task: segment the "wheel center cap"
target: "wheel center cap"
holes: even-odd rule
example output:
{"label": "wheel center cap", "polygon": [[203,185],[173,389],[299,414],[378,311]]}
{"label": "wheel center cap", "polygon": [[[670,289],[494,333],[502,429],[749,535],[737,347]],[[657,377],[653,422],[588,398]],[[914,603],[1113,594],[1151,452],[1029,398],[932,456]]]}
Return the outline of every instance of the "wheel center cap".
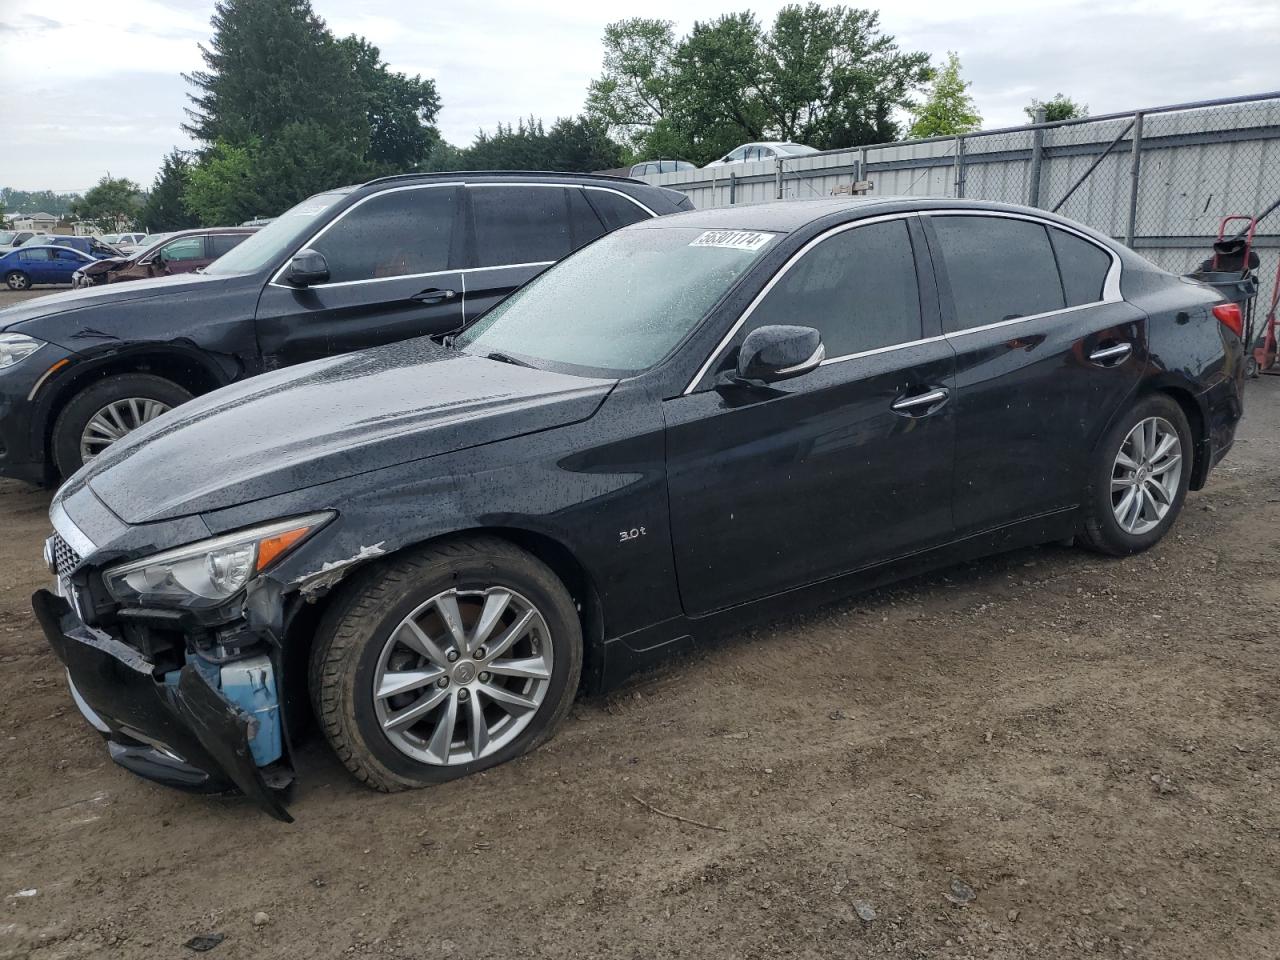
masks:
{"label": "wheel center cap", "polygon": [[453,671],[453,678],[456,683],[463,684],[471,683],[475,679],[477,670],[475,665],[469,661],[462,661],[457,664]]}

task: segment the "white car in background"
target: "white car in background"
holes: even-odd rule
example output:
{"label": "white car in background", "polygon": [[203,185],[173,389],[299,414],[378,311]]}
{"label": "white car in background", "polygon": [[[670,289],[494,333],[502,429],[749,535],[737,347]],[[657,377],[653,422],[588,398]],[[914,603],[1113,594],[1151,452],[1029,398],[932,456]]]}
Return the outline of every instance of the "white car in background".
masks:
{"label": "white car in background", "polygon": [[726,165],[775,160],[779,158],[789,158],[818,153],[817,149],[806,145],[784,142],[756,142],[741,145],[719,160],[713,161],[702,169],[711,169]]}

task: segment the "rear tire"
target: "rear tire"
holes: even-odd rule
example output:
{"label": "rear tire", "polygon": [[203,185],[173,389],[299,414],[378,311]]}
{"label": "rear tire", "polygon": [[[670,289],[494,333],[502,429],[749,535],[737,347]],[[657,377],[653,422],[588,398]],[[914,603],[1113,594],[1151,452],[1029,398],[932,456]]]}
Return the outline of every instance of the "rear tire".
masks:
{"label": "rear tire", "polygon": [[[340,760],[356,778],[377,791],[390,792],[447,782],[497,765],[535,748],[549,738],[571,709],[581,676],[583,643],[580,621],[572,598],[550,567],[502,538],[481,536],[444,541],[394,558],[353,579],[323,617],[311,656],[308,685],[317,720]],[[504,604],[487,632],[483,626],[492,598],[503,599]],[[457,613],[463,640],[449,630],[445,608]],[[530,625],[521,632],[520,623],[531,610]]]}
{"label": "rear tire", "polygon": [[[157,409],[156,404],[171,409],[191,399],[193,394],[173,382],[154,375],[139,373],[128,373],[106,377],[78,393],[64,406],[55,423],[51,441],[53,463],[62,476],[68,477],[83,465],[82,444],[86,429],[94,418],[113,404],[133,400],[139,401],[137,408],[145,416]],[[120,430],[122,437],[132,430]]]}
{"label": "rear tire", "polygon": [[1180,513],[1188,488],[1193,462],[1192,438],[1186,416],[1177,402],[1165,394],[1154,394],[1139,400],[1131,409],[1117,419],[1097,447],[1084,497],[1079,540],[1090,549],[1115,556],[1131,555],[1149,549],[1164,537]]}
{"label": "rear tire", "polygon": [[14,270],[6,274],[5,279],[6,284],[11,290],[20,291],[29,289],[32,285],[29,275],[21,271]]}

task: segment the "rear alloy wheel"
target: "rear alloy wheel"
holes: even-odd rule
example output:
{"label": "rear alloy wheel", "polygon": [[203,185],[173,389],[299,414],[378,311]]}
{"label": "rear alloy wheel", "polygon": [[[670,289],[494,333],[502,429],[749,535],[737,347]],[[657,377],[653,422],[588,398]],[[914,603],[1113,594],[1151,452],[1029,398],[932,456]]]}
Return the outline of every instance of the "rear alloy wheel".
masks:
{"label": "rear alloy wheel", "polygon": [[1180,511],[1187,492],[1190,475],[1192,446],[1189,427],[1183,410],[1170,397],[1158,394],[1143,399],[1113,424],[1099,446],[1082,510],[1082,540],[1093,549],[1114,555],[1128,555],[1150,548],[1166,534]]}
{"label": "rear alloy wheel", "polygon": [[499,764],[531,749],[549,736],[571,707],[581,673],[582,635],[576,608],[564,585],[543,562],[504,540],[485,536],[441,542],[375,566],[352,582],[325,615],[312,653],[310,689],[315,711],[332,746],[354,776],[378,790],[389,791],[442,782]]}
{"label": "rear alloy wheel", "polygon": [[188,391],[173,382],[150,374],[128,373],[106,377],[74,396],[63,408],[55,423],[52,438],[52,454],[55,465],[63,477],[68,477],[83,465],[135,430],[191,398]]}
{"label": "rear alloy wheel", "polygon": [[29,289],[31,286],[30,276],[23,272],[14,270],[5,275],[5,281],[8,287],[12,290],[19,291]]}

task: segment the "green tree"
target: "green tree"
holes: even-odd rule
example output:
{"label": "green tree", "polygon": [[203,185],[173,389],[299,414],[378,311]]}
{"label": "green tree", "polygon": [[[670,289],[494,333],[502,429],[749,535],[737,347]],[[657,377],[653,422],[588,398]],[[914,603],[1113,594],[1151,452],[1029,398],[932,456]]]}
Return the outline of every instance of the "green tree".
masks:
{"label": "green tree", "polygon": [[900,133],[894,115],[911,106],[914,93],[933,76],[926,53],[902,51],[891,36],[881,33],[878,14],[870,10],[810,3],[784,6],[767,30],[750,12],[724,15],[712,21],[696,23],[688,35],[677,39],[672,23],[645,19],[621,20],[605,29],[602,74],[590,84],[586,111],[638,156],[680,156],[698,162],[710,161],[743,141],[784,138],[827,149],[894,139]]}
{"label": "green tree", "polygon": [[573,172],[587,172],[621,166],[625,160],[622,146],[609,138],[603,122],[585,117],[559,118],[548,131],[541,120],[531,117],[511,125],[499,124],[494,134],[479,133],[470,147],[454,151],[450,159],[452,168],[498,170],[531,169]]}
{"label": "green tree", "polygon": [[75,193],[58,194],[48,190],[36,191],[22,191],[7,188],[0,188],[0,199],[11,213],[30,213],[45,212],[62,218],[70,213],[71,203],[79,197]]}
{"label": "green tree", "polygon": [[258,149],[258,143],[254,142],[247,146],[239,146],[226,143],[217,143],[188,174],[184,200],[187,209],[204,225],[233,225],[254,217],[254,212],[264,205],[256,190],[256,165],[251,151]]}
{"label": "green tree", "polygon": [[99,230],[112,232],[132,227],[140,214],[144,199],[138,184],[126,178],[112,178],[108,173],[81,198],[77,199],[70,204],[70,215],[86,222],[94,224]]}
{"label": "green tree", "polygon": [[926,99],[915,114],[909,133],[910,138],[920,138],[961,134],[978,129],[981,123],[981,117],[972,98],[967,92],[970,84],[961,77],[959,57],[955,52],[949,52],[945,66],[938,72]]}
{"label": "green tree", "polygon": [[390,71],[376,47],[357,35],[338,40],[312,9],[309,0],[218,0],[212,20],[214,36],[201,50],[206,69],[186,76],[195,89],[186,129],[203,145],[189,176],[188,208],[204,223],[231,223],[256,216],[276,214],[311,194],[341,184],[418,168],[429,159],[440,139],[433,122],[441,106],[433,81]]}
{"label": "green tree", "polygon": [[1043,107],[1045,111],[1045,122],[1052,122],[1073,119],[1084,118],[1088,116],[1088,108],[1086,104],[1076,102],[1062,93],[1057,93],[1050,101],[1043,101],[1033,98],[1030,104],[1023,110],[1031,122],[1036,122],[1036,114],[1038,109]]}
{"label": "green tree", "polygon": [[199,219],[188,210],[184,199],[192,164],[183,152],[175,148],[164,159],[140,216],[141,225],[149,232],[165,232],[186,229],[199,225]]}

